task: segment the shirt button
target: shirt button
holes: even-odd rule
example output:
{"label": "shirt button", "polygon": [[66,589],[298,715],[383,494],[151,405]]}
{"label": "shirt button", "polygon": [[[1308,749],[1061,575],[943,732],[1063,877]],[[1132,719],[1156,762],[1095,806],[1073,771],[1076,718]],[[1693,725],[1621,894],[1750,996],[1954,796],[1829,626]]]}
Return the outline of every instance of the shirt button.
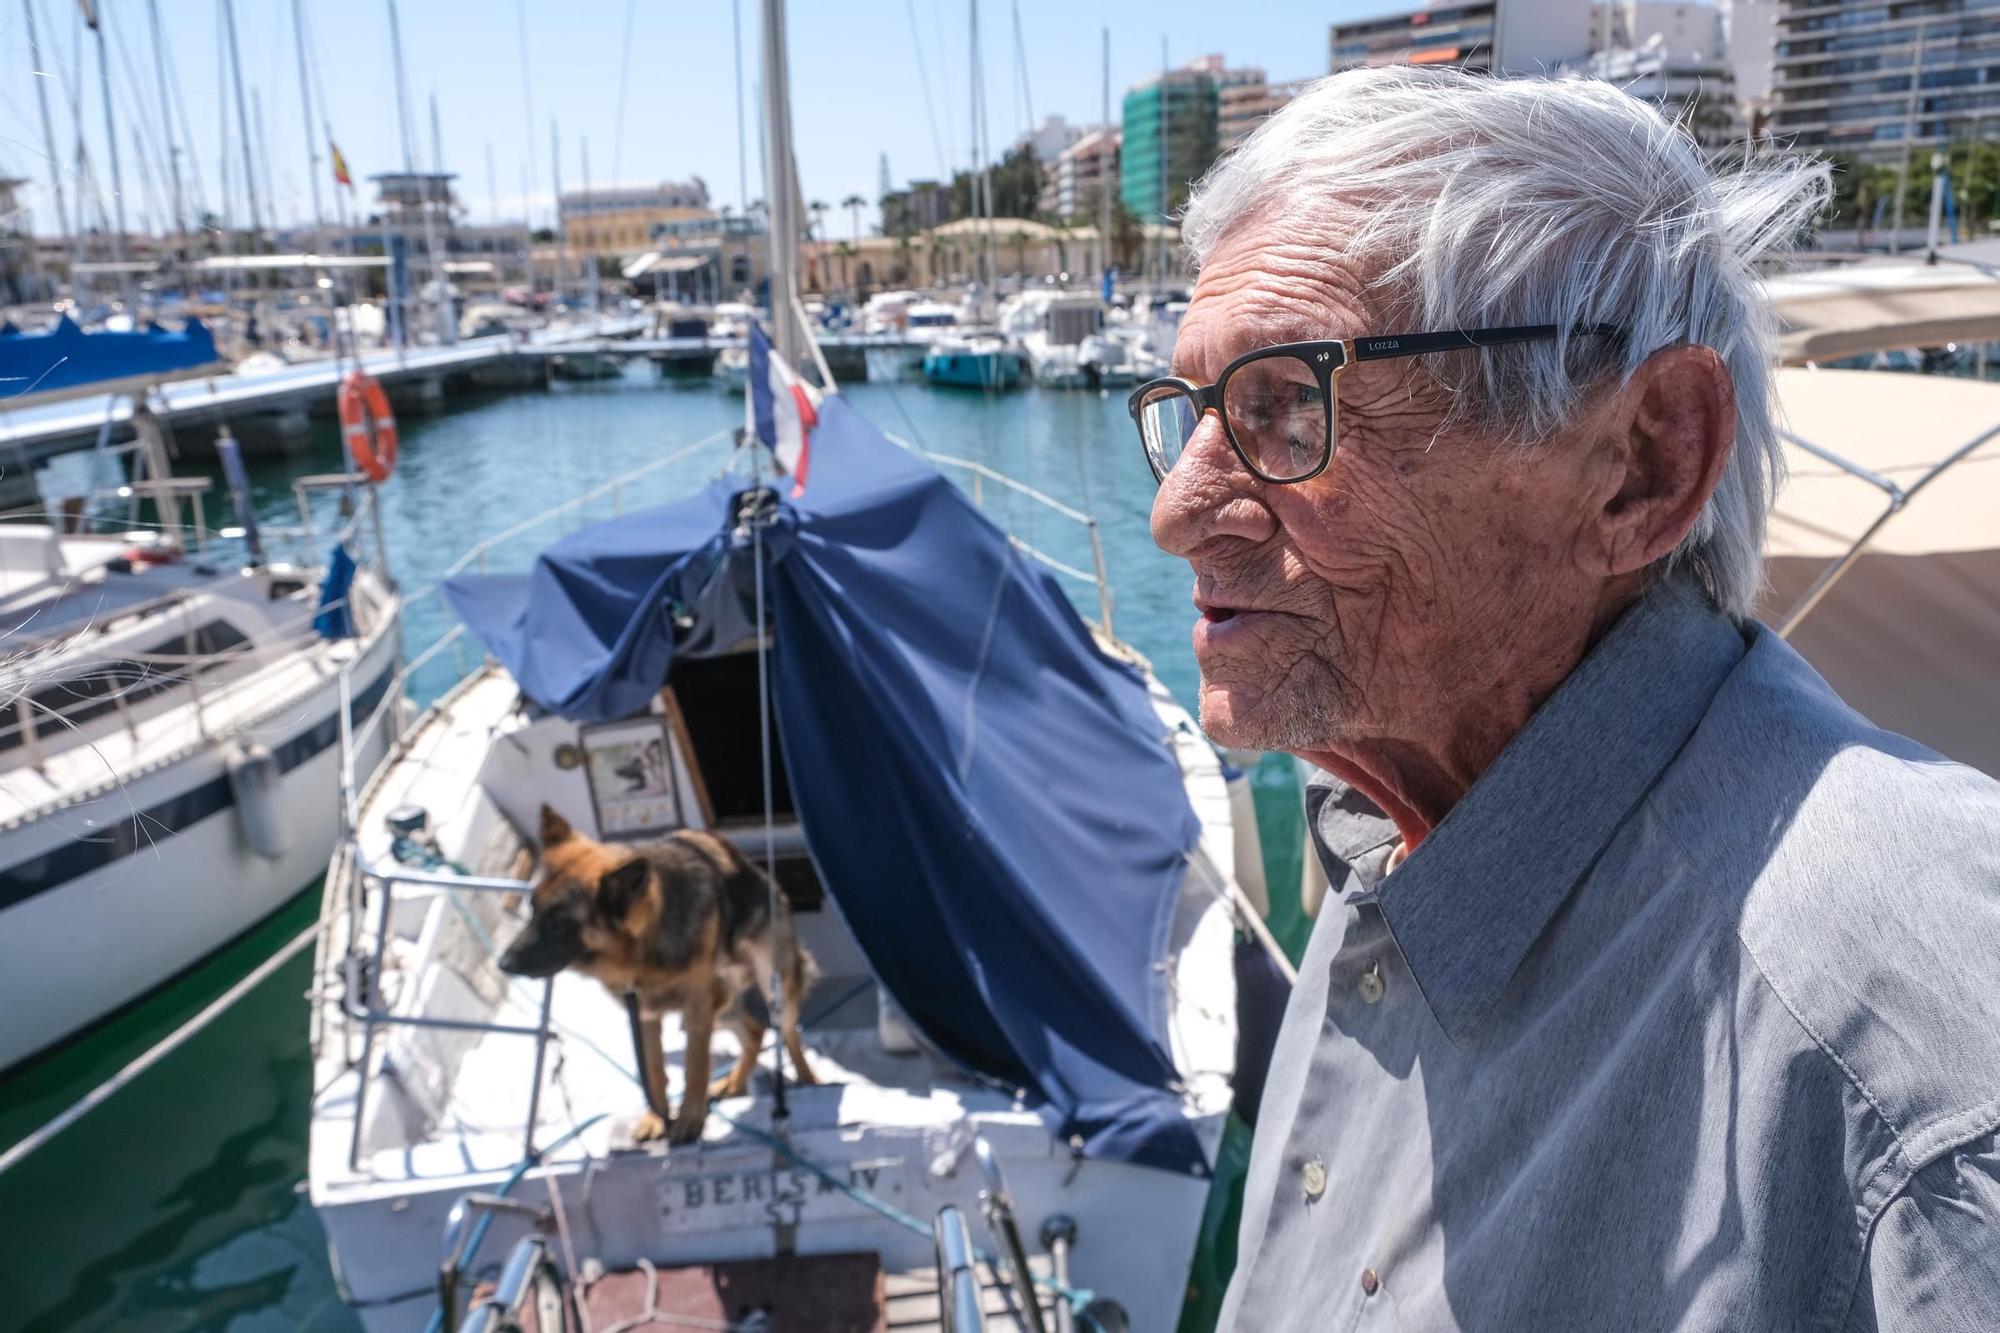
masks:
{"label": "shirt button", "polygon": [[1367,1268],[1362,1271],[1360,1281],[1364,1295],[1372,1297],[1378,1292],[1380,1285],[1379,1278],[1375,1270],[1371,1268]]}
{"label": "shirt button", "polygon": [[1325,1165],[1322,1159],[1316,1156],[1305,1163],[1302,1169],[1302,1180],[1306,1198],[1308,1202],[1316,1200],[1323,1195],[1327,1182]]}
{"label": "shirt button", "polygon": [[1357,985],[1358,991],[1364,1002],[1372,1005],[1380,1002],[1383,997],[1385,988],[1381,968],[1378,960],[1371,959],[1361,973]]}

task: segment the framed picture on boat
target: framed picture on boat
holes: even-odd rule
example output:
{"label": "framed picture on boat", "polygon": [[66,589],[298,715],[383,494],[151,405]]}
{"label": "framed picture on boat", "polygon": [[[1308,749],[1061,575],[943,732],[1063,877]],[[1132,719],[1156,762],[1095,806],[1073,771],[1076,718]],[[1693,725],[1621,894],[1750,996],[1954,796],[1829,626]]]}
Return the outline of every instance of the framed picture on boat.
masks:
{"label": "framed picture on boat", "polygon": [[666,718],[655,714],[616,722],[583,726],[579,733],[585,771],[600,836],[609,837],[662,833],[683,827],[685,823]]}

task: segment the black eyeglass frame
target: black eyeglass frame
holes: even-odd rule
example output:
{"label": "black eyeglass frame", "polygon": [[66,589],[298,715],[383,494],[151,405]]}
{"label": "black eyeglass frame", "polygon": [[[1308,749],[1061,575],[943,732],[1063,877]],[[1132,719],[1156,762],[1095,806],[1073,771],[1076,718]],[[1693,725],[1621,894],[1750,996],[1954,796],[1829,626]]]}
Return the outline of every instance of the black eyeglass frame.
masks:
{"label": "black eyeglass frame", "polygon": [[[1254,349],[1229,362],[1213,384],[1202,387],[1178,376],[1157,377],[1136,387],[1128,400],[1128,410],[1140,434],[1147,461],[1158,483],[1162,483],[1171,467],[1163,468],[1146,438],[1141,412],[1148,395],[1169,388],[1190,399],[1196,407],[1196,423],[1211,410],[1217,413],[1232,450],[1252,475],[1270,485],[1292,485],[1311,480],[1325,470],[1335,456],[1338,430],[1337,380],[1344,370],[1356,363],[1555,339],[1564,332],[1559,325],[1532,325],[1483,329],[1409,333],[1351,339],[1295,342]],[[1272,476],[1256,465],[1237,439],[1224,406],[1224,389],[1230,377],[1245,364],[1282,357],[1299,360],[1316,374],[1323,401],[1327,404],[1325,438],[1318,461],[1310,470],[1292,477]],[[1625,330],[1615,325],[1588,325],[1569,329],[1571,336],[1624,336]]]}

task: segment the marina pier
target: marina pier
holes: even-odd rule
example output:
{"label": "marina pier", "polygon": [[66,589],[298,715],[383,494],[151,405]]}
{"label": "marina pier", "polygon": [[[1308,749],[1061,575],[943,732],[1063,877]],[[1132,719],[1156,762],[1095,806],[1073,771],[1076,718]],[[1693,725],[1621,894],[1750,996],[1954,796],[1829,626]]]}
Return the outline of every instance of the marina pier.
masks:
{"label": "marina pier", "polygon": [[[161,384],[145,393],[147,407],[169,430],[196,429],[225,424],[253,446],[278,444],[304,433],[312,413],[330,414],[340,377],[358,366],[383,384],[398,411],[441,411],[454,384],[492,390],[539,387],[547,383],[550,360],[561,357],[648,358],[663,362],[742,346],[735,337],[647,336],[653,322],[645,316],[606,317],[589,325],[550,326],[519,337],[502,335],[468,338],[451,345],[373,349],[352,357],[301,362],[250,375],[222,373]],[[0,456],[25,472],[58,455],[93,447],[107,425],[117,431],[130,421],[135,400],[128,394],[96,394],[12,410],[0,406]],[[846,379],[865,378],[868,350],[903,351],[910,344],[894,336],[851,334],[822,339],[822,353],[835,373]]]}

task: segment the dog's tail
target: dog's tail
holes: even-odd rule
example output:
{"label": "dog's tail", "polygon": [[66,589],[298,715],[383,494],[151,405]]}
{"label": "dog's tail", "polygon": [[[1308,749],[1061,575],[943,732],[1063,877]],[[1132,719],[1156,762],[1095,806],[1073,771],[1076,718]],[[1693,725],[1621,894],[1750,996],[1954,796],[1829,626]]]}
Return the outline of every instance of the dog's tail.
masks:
{"label": "dog's tail", "polygon": [[793,952],[795,956],[794,983],[801,1001],[810,992],[821,978],[821,971],[813,956],[798,939],[795,932],[790,937]]}

